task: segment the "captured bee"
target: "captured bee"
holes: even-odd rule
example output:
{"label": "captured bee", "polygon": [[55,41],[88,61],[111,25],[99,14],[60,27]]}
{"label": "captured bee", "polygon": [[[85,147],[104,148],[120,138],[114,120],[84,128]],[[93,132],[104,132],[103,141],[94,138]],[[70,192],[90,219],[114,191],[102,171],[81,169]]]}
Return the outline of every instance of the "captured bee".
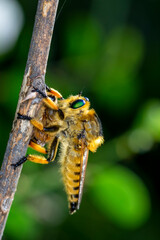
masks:
{"label": "captured bee", "polygon": [[66,99],[63,99],[61,94],[52,88],[46,87],[46,94],[37,89],[32,90],[41,94],[42,100],[42,105],[35,118],[18,113],[18,119],[30,121],[34,127],[32,136],[28,146],[41,153],[46,154],[46,157],[39,155],[32,155],[30,154],[22,158],[16,163],[11,165],[16,168],[27,160],[37,163],[46,164],[54,161],[57,151],[59,142],[61,146],[60,155],[61,171],[67,195],[68,196],[69,208],[71,214],[75,212],[80,206],[82,195],[89,150],[95,152],[97,148],[104,142],[101,123],[94,109],[90,109],[90,103],[88,98],[81,96],[81,94],[75,96],[71,96]]}

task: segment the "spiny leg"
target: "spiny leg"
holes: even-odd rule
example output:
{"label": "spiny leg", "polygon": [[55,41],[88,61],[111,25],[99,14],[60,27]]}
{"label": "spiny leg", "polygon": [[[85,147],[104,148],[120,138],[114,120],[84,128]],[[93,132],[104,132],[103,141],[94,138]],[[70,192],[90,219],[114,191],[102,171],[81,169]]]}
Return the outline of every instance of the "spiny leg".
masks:
{"label": "spiny leg", "polygon": [[34,88],[33,92],[37,92],[43,97],[43,101],[46,105],[54,110],[57,110],[60,118],[62,121],[64,118],[64,114],[61,109],[59,109],[55,102],[56,98],[63,99],[62,95],[56,90],[52,88],[49,88],[46,84],[47,95],[38,89],[36,88]]}
{"label": "spiny leg", "polygon": [[19,161],[14,164],[12,164],[10,165],[14,167],[14,169],[15,169],[26,161],[27,161],[27,156],[23,156],[25,157],[22,157]]}
{"label": "spiny leg", "polygon": [[[54,161],[57,151],[58,145],[59,144],[58,137],[55,137],[55,138],[51,145],[51,149],[49,150],[51,150],[47,159],[43,156],[36,155],[32,155],[30,154],[25,157],[22,157],[19,161],[14,164],[12,164],[10,165],[14,167],[14,169],[15,169],[26,161],[28,160],[35,163],[43,164],[47,164],[52,161]],[[29,144],[30,147],[31,145],[31,147],[39,152],[44,153],[46,154],[47,152],[45,148],[36,143],[35,143],[31,140]]]}
{"label": "spiny leg", "polygon": [[[58,137],[55,137],[50,147],[49,154],[47,159],[43,156],[36,155],[32,155],[30,154],[25,157],[25,156],[20,159],[19,161],[14,164],[12,164],[10,165],[14,167],[14,169],[15,169],[26,161],[28,160],[35,163],[46,164],[47,164],[52,161],[54,161],[57,151],[59,142]],[[47,150],[43,147],[40,145],[36,143],[31,140],[29,144],[29,146],[33,148],[35,150],[41,153],[46,154],[47,154]]]}
{"label": "spiny leg", "polygon": [[14,169],[15,169],[22,164],[28,160],[35,163],[46,164],[48,164],[49,163],[45,157],[44,156],[32,155],[30,154],[25,157],[22,157],[19,161],[14,164],[12,164],[10,165],[14,167]]}
{"label": "spiny leg", "polygon": [[48,92],[54,96],[58,98],[63,99],[62,95],[56,90],[52,88],[51,88],[46,85],[46,88],[47,92]]}
{"label": "spiny leg", "polygon": [[43,147],[40,145],[36,143],[31,140],[29,144],[30,147],[37,151],[41,153],[46,154],[48,153],[47,161],[49,162],[54,161],[54,160],[56,156],[59,143],[59,140],[57,136],[56,136],[52,142],[48,149],[49,149],[48,151]]}
{"label": "spiny leg", "polygon": [[47,154],[47,149],[46,151],[45,147],[43,147],[40,145],[31,140],[29,144],[29,148],[30,147],[35,150],[43,154]]}
{"label": "spiny leg", "polygon": [[30,117],[26,115],[21,115],[23,114],[18,113],[17,119],[27,120],[31,122],[31,124],[39,130],[46,132],[53,132],[58,131],[60,126],[56,125],[55,125],[48,127],[44,127],[42,123],[34,118]]}
{"label": "spiny leg", "polygon": [[[31,140],[29,144],[30,148],[31,147],[37,151],[44,154],[47,154],[47,152],[45,148],[36,143]],[[22,157],[19,161],[14,164],[12,164],[10,165],[14,167],[14,169],[22,164],[28,160],[30,160],[34,158],[34,155],[29,155]],[[47,164],[47,162],[48,162],[46,158],[42,156],[36,156],[36,160],[38,158],[40,158],[39,163]]]}
{"label": "spiny leg", "polygon": [[[54,101],[55,101],[55,97],[53,100],[53,97],[51,98],[45,94],[45,93],[40,90],[36,88],[34,88],[33,92],[38,92],[43,98],[43,102],[50,108],[56,110],[58,110],[58,106],[57,105]],[[53,95],[54,97],[54,94]]]}
{"label": "spiny leg", "polygon": [[[60,98],[58,99],[63,99],[62,95],[56,90],[52,88],[49,88],[46,84],[47,96],[49,97],[54,101],[55,101],[55,97]],[[58,114],[61,120],[65,119],[64,118],[64,114],[62,110],[60,109],[58,109]]]}
{"label": "spiny leg", "polygon": [[49,162],[44,156],[34,155],[29,154],[27,157],[27,161],[28,160],[35,163],[44,164],[48,164]]}
{"label": "spiny leg", "polygon": [[[33,162],[43,164],[47,164],[52,161],[54,161],[56,155],[59,142],[57,137],[56,136],[51,145],[50,151],[47,160],[44,156],[32,155],[30,154],[21,158],[19,161],[14,164],[11,164],[14,168],[15,169],[26,161],[28,160]],[[45,148],[31,140],[29,144],[29,146],[36,150],[37,151],[44,154],[47,154],[47,150]],[[26,116],[22,116],[24,115],[20,116],[24,119],[30,120],[28,118],[30,117]],[[52,131],[55,129],[53,129],[54,127],[50,128],[45,130],[48,131]]]}
{"label": "spiny leg", "polygon": [[[46,158],[42,156],[32,155],[29,155],[22,157],[19,161],[14,164],[12,164],[10,165],[14,167],[14,169],[15,169],[22,164],[28,160],[29,160],[36,163],[46,164],[49,163]],[[47,152],[45,148],[36,143],[31,140],[29,144],[29,146],[33,148],[35,150],[41,153],[46,154],[47,154]]]}

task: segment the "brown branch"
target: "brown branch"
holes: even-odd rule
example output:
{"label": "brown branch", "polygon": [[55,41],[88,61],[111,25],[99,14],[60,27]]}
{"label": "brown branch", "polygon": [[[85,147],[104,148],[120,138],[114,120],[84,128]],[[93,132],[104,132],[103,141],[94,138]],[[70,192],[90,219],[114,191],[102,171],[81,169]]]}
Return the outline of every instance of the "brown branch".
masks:
{"label": "brown branch", "polygon": [[0,173],[0,240],[2,237],[8,215],[14,196],[16,190],[22,167],[18,167],[15,171],[11,165],[11,163],[17,162],[20,158],[26,154],[28,143],[32,133],[32,127],[28,121],[23,121],[17,120],[17,112],[30,116],[34,116],[36,112],[39,102],[36,97],[36,99],[31,99],[24,101],[27,95],[31,93],[33,86],[38,88],[43,91],[45,91],[45,86],[44,82],[47,63],[50,46],[56,14],[58,4],[58,0],[39,0],[37,10],[31,43],[24,75],[22,86],[20,93],[18,104],[13,124],[5,154],[4,159]]}

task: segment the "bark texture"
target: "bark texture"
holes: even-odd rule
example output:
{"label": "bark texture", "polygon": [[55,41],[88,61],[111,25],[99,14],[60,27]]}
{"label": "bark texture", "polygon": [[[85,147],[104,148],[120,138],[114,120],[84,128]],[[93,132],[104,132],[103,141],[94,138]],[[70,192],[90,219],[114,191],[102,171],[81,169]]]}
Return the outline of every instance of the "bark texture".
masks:
{"label": "bark texture", "polygon": [[[17,112],[21,112],[19,113],[30,116],[34,116],[38,108],[40,100],[37,94],[37,97],[32,99],[32,91],[33,87],[39,88],[41,91],[45,91],[45,76],[48,57],[53,30],[57,9],[58,4],[58,0],[39,0],[37,10],[31,43],[29,51],[28,58],[26,66],[18,103],[16,113],[6,150],[0,173],[0,240],[2,237],[8,215],[14,196],[16,190],[22,167],[23,166],[18,167],[15,171],[11,164],[17,162],[21,157],[25,156],[27,149],[28,144],[32,133],[32,127],[28,121],[17,120]],[[29,99],[26,98],[30,95]]]}

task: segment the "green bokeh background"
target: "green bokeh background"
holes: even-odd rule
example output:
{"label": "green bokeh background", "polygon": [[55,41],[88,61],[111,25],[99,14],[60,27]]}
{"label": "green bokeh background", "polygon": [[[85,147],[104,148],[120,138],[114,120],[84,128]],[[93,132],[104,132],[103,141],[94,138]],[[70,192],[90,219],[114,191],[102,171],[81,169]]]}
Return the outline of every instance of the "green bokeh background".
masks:
{"label": "green bokeh background", "polygon": [[[60,2],[58,11],[59,15],[56,21],[46,76],[46,83],[61,92],[64,97],[78,93],[82,90],[84,95],[90,99],[91,105],[97,112],[102,122],[104,133],[105,142],[95,155],[90,152],[83,197],[80,210],[71,217],[68,213],[67,200],[59,169],[58,158],[48,166],[43,166],[28,162],[24,164],[18,187],[5,230],[4,239],[8,240],[33,239],[49,239],[64,240],[81,239],[85,240],[96,239],[123,240],[160,240],[160,190],[159,186],[160,130],[160,84],[159,80],[160,76],[160,37],[158,17],[160,13],[160,2],[148,0],[89,0],[75,1],[67,0],[62,9],[63,1]],[[0,99],[0,142],[1,146],[0,159],[2,161],[15,112],[20,88],[23,77],[32,32],[37,1],[28,0],[28,1],[19,0],[24,16],[24,25],[15,46],[8,52],[0,56],[0,84],[1,88]]]}

